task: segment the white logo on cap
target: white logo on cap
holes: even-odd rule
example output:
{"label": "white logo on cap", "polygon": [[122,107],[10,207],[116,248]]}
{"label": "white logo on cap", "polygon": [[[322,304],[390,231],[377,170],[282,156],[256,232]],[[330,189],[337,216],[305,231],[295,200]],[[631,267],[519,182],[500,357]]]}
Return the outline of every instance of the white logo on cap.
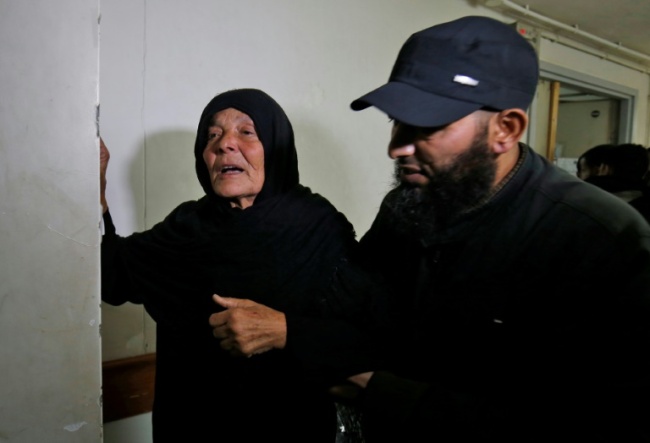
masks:
{"label": "white logo on cap", "polygon": [[461,84],[474,87],[478,85],[479,81],[470,77],[462,75],[455,75],[453,81]]}

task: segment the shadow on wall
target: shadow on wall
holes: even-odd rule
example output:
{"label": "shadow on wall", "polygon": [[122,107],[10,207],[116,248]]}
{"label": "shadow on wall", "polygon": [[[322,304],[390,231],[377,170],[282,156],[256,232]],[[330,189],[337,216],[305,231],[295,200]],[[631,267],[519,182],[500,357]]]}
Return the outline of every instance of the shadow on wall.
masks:
{"label": "shadow on wall", "polygon": [[[109,200],[110,210],[114,217],[119,213],[122,217],[130,212],[137,221],[137,230],[141,231],[152,226],[170,213],[173,208],[185,201],[201,197],[203,193],[195,174],[193,149],[195,136],[192,131],[159,131],[140,142],[129,166],[129,189],[133,196],[134,208],[126,207],[123,202],[113,199]],[[156,352],[155,331],[155,324],[142,306],[128,303],[120,306],[112,306],[102,302],[102,350],[103,362]],[[119,223],[116,227],[118,234],[129,235]]]}
{"label": "shadow on wall", "polygon": [[140,146],[144,161],[144,198],[143,207],[138,209],[144,216],[145,229],[148,229],[166,217],[172,210],[185,201],[201,198],[204,194],[196,176],[194,152],[195,132],[184,130],[171,130],[167,131],[160,131],[147,136]]}
{"label": "shadow on wall", "polygon": [[[336,131],[326,128],[322,123],[304,119],[296,119],[293,125],[296,138],[301,183],[327,198],[341,212],[353,223],[358,234],[362,234],[370,225],[382,198],[391,187],[393,179],[393,164],[381,148],[369,154],[367,147],[353,146],[350,141],[337,136]],[[377,200],[373,203],[369,202],[368,196],[372,196]],[[379,171],[378,165],[385,167],[385,171]]]}
{"label": "shadow on wall", "polygon": [[293,124],[299,161],[300,181],[303,185],[308,186],[314,191],[327,197],[345,192],[349,197],[354,198],[350,193],[355,193],[355,188],[351,186],[350,179],[352,173],[350,153],[344,151],[350,147],[344,145],[338,140],[331,136],[331,132],[324,129],[322,124],[305,119],[296,119]]}

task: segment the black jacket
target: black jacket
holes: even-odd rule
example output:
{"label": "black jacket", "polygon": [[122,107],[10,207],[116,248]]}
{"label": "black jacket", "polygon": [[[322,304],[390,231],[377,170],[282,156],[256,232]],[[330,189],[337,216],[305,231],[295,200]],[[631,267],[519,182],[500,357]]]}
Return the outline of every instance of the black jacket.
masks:
{"label": "black jacket", "polygon": [[242,211],[215,214],[214,205],[206,198],[181,204],[160,223],[146,231],[122,237],[117,234],[108,212],[104,215],[105,231],[102,242],[102,299],[109,304],[141,303],[156,322],[156,373],[153,412],[153,435],[156,442],[198,442],[213,438],[218,442],[303,441],[330,443],[335,442],[336,414],[334,403],[319,380],[306,376],[293,352],[273,350],[249,358],[233,357],[219,347],[208,321],[210,315],[222,309],[212,301],[212,294],[251,299],[284,312],[297,323],[302,316],[312,317],[317,322],[338,266],[345,263],[348,252],[356,243],[351,225],[327,200],[302,186]]}
{"label": "black jacket", "polygon": [[363,396],[367,443],[382,441],[436,441],[443,442],[518,441],[650,442],[650,239],[650,227],[627,203],[564,172],[521,144],[525,157],[519,170],[488,203],[424,244],[393,232],[384,206],[361,243],[364,260],[388,277],[399,319],[382,339],[393,360],[374,374]]}
{"label": "black jacket", "polygon": [[631,180],[626,178],[613,175],[607,175],[603,176],[590,176],[585,181],[601,188],[615,195],[628,203],[638,211],[648,221],[650,221],[650,193],[647,186],[641,179],[635,180]]}

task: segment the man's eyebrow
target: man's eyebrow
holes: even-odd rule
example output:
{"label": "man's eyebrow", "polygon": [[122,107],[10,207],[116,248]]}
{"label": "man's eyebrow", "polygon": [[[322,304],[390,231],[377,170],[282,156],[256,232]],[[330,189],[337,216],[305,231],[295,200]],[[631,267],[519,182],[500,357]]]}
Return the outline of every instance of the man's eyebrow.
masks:
{"label": "man's eyebrow", "polygon": [[432,133],[440,130],[450,125],[452,123],[447,123],[449,124],[446,124],[435,126],[419,127],[420,131],[427,134],[431,134]]}

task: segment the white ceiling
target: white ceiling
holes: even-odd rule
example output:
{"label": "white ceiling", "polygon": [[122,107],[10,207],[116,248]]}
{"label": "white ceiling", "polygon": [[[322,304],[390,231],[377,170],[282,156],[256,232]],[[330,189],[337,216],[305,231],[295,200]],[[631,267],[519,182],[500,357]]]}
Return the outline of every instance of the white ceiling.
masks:
{"label": "white ceiling", "polygon": [[511,0],[484,0],[486,6],[501,10],[508,15],[507,8],[503,8],[503,3],[510,3],[569,26],[576,27],[580,30],[650,57],[650,0]]}

